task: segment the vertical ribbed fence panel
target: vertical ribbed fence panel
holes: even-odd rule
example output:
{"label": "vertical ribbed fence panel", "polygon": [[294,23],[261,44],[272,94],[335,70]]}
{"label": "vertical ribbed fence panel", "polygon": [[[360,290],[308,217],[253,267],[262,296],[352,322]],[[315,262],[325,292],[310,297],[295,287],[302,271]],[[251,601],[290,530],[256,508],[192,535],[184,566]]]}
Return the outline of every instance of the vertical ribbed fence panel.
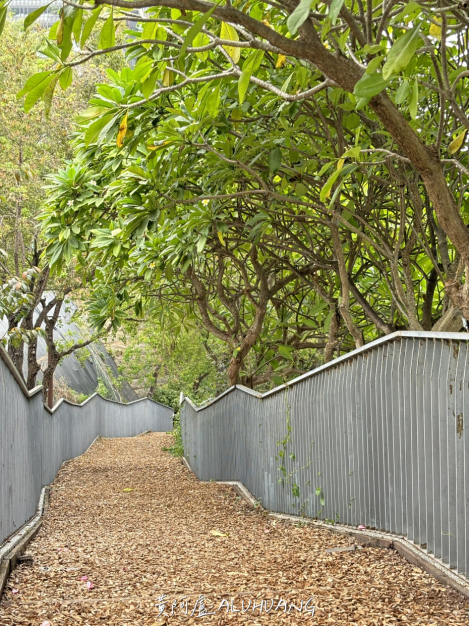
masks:
{"label": "vertical ribbed fence panel", "polygon": [[125,437],[134,436],[146,431],[166,432],[173,429],[173,410],[147,398],[127,404],[122,404],[104,399],[96,394],[81,405],[75,405],[62,400],[51,412],[43,406],[41,386],[29,393],[0,345],[0,547],[4,540],[27,522],[35,513],[42,487],[53,481],[62,463],[85,452],[97,436],[110,437]]}
{"label": "vertical ribbed fence panel", "polygon": [[382,338],[263,395],[239,386],[234,387],[209,404],[199,409],[186,399],[182,407],[181,418],[185,455],[196,475],[203,480],[240,480],[266,508],[279,512],[301,515],[352,525],[363,524],[370,528],[405,536],[467,577],[469,570],[469,373],[468,335],[456,333],[401,332]]}

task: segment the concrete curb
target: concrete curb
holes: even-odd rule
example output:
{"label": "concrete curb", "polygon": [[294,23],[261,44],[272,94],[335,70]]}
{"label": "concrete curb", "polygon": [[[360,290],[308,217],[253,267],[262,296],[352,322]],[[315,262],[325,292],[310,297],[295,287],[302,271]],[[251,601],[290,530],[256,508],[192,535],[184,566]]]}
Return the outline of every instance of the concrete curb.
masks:
{"label": "concrete curb", "polygon": [[18,565],[18,558],[24,554],[28,545],[34,538],[42,526],[42,518],[48,507],[49,501],[50,486],[47,486],[42,489],[37,511],[36,515],[14,534],[9,539],[2,547],[0,553],[0,599],[7,584],[8,578]]}
{"label": "concrete curb", "polygon": [[[303,517],[272,512],[264,509],[242,482],[238,481],[213,481],[217,483],[229,486],[253,508],[267,513],[269,517],[294,523],[300,523],[323,529],[333,533],[352,537],[359,545],[366,546],[394,549],[411,564],[420,568],[432,576],[441,583],[454,589],[463,595],[469,598],[469,582],[463,577],[453,571],[439,559],[428,553],[402,536],[396,536],[389,533],[367,530],[358,530],[350,526],[331,524]],[[193,472],[186,458],[182,457],[183,463],[189,471]]]}

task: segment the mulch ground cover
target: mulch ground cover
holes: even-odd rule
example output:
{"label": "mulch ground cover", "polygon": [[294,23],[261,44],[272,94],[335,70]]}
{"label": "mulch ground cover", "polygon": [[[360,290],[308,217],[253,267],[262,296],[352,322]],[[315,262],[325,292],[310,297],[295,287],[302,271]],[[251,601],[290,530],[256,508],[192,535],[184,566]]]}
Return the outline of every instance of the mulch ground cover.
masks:
{"label": "mulch ground cover", "polygon": [[213,483],[199,483],[180,461],[161,449],[173,444],[170,435],[153,433],[129,439],[101,439],[84,455],[64,465],[55,481],[43,527],[28,549],[34,564],[20,566],[12,575],[0,605],[0,626],[83,626],[112,625],[155,626],[187,624],[302,624],[355,626],[407,624],[469,626],[469,601],[413,566],[391,550],[372,548],[328,554],[325,549],[350,545],[351,540],[321,529],[275,520],[244,502],[229,487]]}

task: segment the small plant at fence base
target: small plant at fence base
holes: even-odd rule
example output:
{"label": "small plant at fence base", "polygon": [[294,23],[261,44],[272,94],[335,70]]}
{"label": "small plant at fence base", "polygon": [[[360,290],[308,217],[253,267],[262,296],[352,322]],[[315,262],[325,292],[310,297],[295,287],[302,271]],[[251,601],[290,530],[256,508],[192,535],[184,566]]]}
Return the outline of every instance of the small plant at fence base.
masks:
{"label": "small plant at fence base", "polygon": [[[288,453],[288,445],[291,444],[291,432],[292,434],[290,407],[287,396],[288,391],[285,388],[286,429],[287,428],[285,439],[277,441],[277,446],[282,447],[275,458],[279,464],[278,471],[282,473],[278,480],[278,482],[283,486],[286,484],[291,483],[291,491],[294,498],[300,498],[300,486],[293,477],[301,469],[307,468],[310,463],[300,468],[295,468],[290,472],[288,473],[285,465],[287,457],[294,463],[296,459],[296,455],[292,452]],[[298,508],[298,513],[304,516],[307,502],[307,499],[301,506],[297,503],[292,503],[292,508]]]}
{"label": "small plant at fence base", "polygon": [[[292,434],[290,407],[287,397],[288,390],[285,389],[286,428],[287,432],[285,438],[277,441],[277,445],[281,448],[275,458],[279,464],[278,470],[281,474],[277,482],[283,486],[289,483],[291,484],[291,491],[294,498],[300,498],[300,487],[294,478],[295,474],[311,465],[312,461],[310,459],[304,466],[294,468],[288,473],[285,465],[288,457],[294,463],[296,459],[296,455],[292,452],[288,452],[288,445],[291,444],[291,432]],[[299,502],[292,502],[292,508],[297,508],[297,515],[306,516],[306,508],[309,501],[307,498],[300,506]],[[325,505],[325,501],[322,487],[316,488],[316,495],[320,497],[321,508]],[[317,518],[322,512],[322,508],[317,512]],[[315,443],[313,440],[311,446]]]}
{"label": "small plant at fence base", "polygon": [[167,451],[174,456],[179,458],[184,456],[184,450],[182,436],[180,420],[180,415],[178,412],[174,417],[174,427],[173,431],[167,432],[174,437],[174,445],[170,447],[163,447],[163,451]]}

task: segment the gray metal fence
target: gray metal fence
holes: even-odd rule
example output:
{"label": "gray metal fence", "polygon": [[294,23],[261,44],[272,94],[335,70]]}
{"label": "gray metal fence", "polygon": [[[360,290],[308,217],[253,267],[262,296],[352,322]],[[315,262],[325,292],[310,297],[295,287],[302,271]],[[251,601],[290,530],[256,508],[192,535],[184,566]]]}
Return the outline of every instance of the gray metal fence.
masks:
{"label": "gray metal fence", "polygon": [[197,408],[186,398],[181,411],[181,424],[186,457],[198,478],[204,480],[240,480],[269,510],[317,517],[355,526],[360,525],[405,536],[465,576],[469,574],[469,370],[468,335],[455,333],[399,332],[378,340],[263,395],[238,386],[229,390],[205,407]]}
{"label": "gray metal fence", "polygon": [[76,405],[63,400],[51,411],[44,406],[42,400],[42,386],[28,392],[4,350],[0,345],[0,544],[26,522],[35,512],[42,487],[52,482],[63,461],[81,455],[97,436],[112,437],[126,437],[136,435],[147,430],[165,432],[173,429],[173,410],[147,398],[124,404],[107,400],[96,394],[81,405]]}

